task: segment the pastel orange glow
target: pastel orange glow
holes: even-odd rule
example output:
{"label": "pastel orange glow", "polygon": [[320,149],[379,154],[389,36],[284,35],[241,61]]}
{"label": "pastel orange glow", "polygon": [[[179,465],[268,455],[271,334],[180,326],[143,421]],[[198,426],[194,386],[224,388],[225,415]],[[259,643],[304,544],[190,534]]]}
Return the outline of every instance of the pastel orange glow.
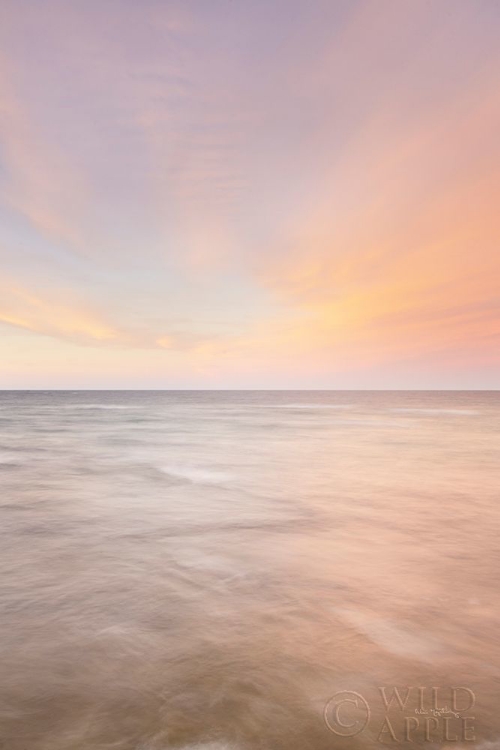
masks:
{"label": "pastel orange glow", "polygon": [[330,3],[127,3],[116,14],[98,2],[8,2],[3,10],[2,36],[0,244],[0,387],[278,388],[498,388],[500,349],[500,216],[496,199],[500,192],[499,6],[495,3],[425,3],[380,0]]}

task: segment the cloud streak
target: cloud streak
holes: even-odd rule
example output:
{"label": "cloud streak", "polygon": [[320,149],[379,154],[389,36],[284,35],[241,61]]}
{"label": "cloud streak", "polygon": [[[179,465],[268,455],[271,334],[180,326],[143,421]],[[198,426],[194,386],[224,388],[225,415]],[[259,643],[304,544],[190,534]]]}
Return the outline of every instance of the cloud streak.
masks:
{"label": "cloud streak", "polygon": [[136,349],[184,350],[195,349],[203,340],[192,334],[166,333],[164,329],[153,330],[144,328],[125,327],[112,322],[105,314],[91,310],[85,304],[72,301],[70,293],[54,292],[43,297],[37,292],[17,286],[1,285],[0,290],[0,323],[78,345],[109,348]]}

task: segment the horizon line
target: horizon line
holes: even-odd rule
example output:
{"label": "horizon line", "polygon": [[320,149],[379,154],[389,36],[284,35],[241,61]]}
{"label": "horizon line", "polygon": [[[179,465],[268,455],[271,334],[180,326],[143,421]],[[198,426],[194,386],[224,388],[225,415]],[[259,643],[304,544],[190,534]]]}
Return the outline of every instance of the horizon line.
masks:
{"label": "horizon line", "polygon": [[477,392],[496,393],[500,392],[500,388],[353,388],[349,389],[343,388],[56,388],[55,388],[0,388],[0,393],[41,393],[45,392],[78,393],[105,392],[138,392],[147,393],[151,392],[168,393],[209,392],[233,392],[237,393],[260,392],[315,392],[322,393],[343,392],[347,393],[358,392],[404,392],[408,393],[419,392],[425,393],[450,392],[472,393]]}

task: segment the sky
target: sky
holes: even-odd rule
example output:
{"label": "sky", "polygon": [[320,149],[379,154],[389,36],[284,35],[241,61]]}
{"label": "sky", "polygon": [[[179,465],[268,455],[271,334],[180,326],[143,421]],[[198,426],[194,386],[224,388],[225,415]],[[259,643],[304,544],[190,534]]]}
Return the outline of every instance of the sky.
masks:
{"label": "sky", "polygon": [[500,2],[490,0],[3,0],[0,11],[0,388],[340,388],[498,388],[500,384]]}

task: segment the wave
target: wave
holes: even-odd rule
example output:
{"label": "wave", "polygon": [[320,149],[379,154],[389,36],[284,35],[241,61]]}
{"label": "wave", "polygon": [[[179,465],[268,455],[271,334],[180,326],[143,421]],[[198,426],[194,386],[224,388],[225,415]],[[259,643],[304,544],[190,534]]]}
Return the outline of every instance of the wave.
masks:
{"label": "wave", "polygon": [[186,745],[182,746],[179,750],[238,750],[237,746],[231,743],[224,741],[213,741],[207,743],[205,742]]}
{"label": "wave", "polygon": [[404,429],[407,425],[399,423],[397,420],[380,419],[376,418],[359,418],[334,419],[330,424],[334,425],[353,426],[360,426],[376,428],[379,427],[386,427],[398,429]]}
{"label": "wave", "polygon": [[66,409],[87,409],[94,410],[98,409],[111,410],[123,410],[136,409],[141,408],[137,405],[108,404],[67,404],[62,406]]}
{"label": "wave", "polygon": [[398,408],[393,408],[389,411],[400,413],[416,413],[433,415],[434,414],[440,414],[461,415],[468,416],[477,415],[481,413],[476,410],[466,409],[434,408],[405,407]]}
{"label": "wave", "polygon": [[18,457],[7,452],[0,452],[0,465],[14,465],[18,463]]}
{"label": "wave", "polygon": [[254,406],[258,408],[287,409],[328,409],[341,410],[354,408],[355,404],[320,404],[312,403],[314,404],[302,403],[293,403],[291,404],[255,404]]}
{"label": "wave", "polygon": [[407,658],[414,658],[424,661],[431,661],[437,658],[442,652],[441,644],[434,639],[424,637],[410,632],[391,621],[356,610],[337,608],[333,608],[338,616],[382,649],[396,656]]}
{"label": "wave", "polygon": [[226,472],[198,467],[174,466],[161,466],[160,471],[169,476],[187,480],[192,483],[197,484],[222,484],[232,480],[233,476]]}

